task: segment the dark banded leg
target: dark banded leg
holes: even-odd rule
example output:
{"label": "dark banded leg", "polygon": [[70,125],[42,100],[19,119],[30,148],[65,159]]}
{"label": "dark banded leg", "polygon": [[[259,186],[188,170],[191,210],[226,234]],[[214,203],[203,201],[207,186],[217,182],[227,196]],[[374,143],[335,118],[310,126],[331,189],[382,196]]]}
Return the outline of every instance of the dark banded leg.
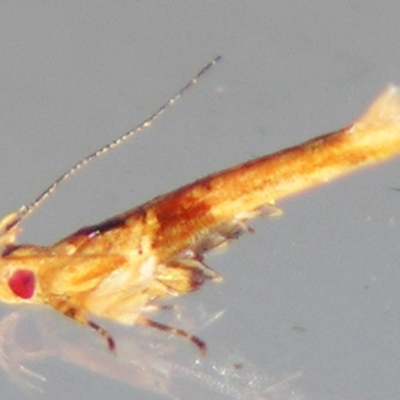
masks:
{"label": "dark banded leg", "polygon": [[192,342],[196,346],[197,346],[200,351],[202,355],[206,355],[207,347],[204,341],[203,341],[196,336],[189,333],[181,329],[163,324],[149,319],[141,315],[139,315],[135,322],[136,323],[144,326],[148,326],[166,332],[171,333],[169,334],[180,336]]}
{"label": "dark banded leg", "polygon": [[115,341],[112,336],[108,332],[108,331],[96,323],[86,318],[83,314],[78,312],[75,308],[70,307],[64,311],[64,314],[70,318],[84,325],[86,325],[93,329],[101,335],[106,341],[109,349],[112,353],[116,354],[116,348]]}
{"label": "dark banded leg", "polygon": [[112,336],[108,333],[109,332],[96,323],[90,320],[87,320],[87,322],[88,326],[92,328],[96,331],[107,341],[108,347],[111,352],[115,354],[116,352],[116,348],[115,341]]}

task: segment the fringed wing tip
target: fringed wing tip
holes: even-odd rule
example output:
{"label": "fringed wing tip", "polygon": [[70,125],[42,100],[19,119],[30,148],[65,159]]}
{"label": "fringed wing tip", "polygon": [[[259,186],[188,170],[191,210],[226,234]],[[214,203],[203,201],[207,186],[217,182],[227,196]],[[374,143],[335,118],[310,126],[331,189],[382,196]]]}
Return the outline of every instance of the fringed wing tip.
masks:
{"label": "fringed wing tip", "polygon": [[400,125],[400,87],[390,84],[375,100],[361,117],[358,122],[367,125],[375,126],[378,124],[391,126],[394,123]]}

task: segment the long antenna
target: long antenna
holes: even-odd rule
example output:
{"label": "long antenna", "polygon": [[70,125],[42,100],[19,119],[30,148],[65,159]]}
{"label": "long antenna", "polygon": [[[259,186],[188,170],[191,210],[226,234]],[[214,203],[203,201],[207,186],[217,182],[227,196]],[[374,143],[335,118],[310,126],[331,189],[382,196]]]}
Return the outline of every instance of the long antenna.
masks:
{"label": "long antenna", "polygon": [[92,153],[77,163],[56,180],[30,204],[22,206],[18,211],[16,217],[5,227],[4,231],[7,232],[18,224],[35,210],[48,198],[53,194],[61,183],[68,179],[78,171],[88,165],[90,162],[122,144],[124,142],[151,126],[164,112],[168,108],[174,104],[185,92],[194,86],[203,75],[221,59],[221,56],[217,56],[206,65],[184,86],[155,112],[148,118],[130,131],[126,133]]}

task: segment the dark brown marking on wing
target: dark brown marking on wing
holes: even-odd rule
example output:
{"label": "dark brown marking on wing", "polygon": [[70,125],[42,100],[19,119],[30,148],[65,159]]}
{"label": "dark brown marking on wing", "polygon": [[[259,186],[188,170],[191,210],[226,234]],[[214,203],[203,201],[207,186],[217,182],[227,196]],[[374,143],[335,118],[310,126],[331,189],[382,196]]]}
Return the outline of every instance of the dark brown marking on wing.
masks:
{"label": "dark brown marking on wing", "polygon": [[200,198],[190,193],[176,193],[175,196],[170,196],[169,201],[157,204],[157,217],[161,231],[172,226],[176,226],[181,223],[190,224],[205,216],[210,211],[210,205],[208,204]]}
{"label": "dark brown marking on wing", "polygon": [[83,235],[90,237],[96,236],[112,230],[120,228],[126,226],[126,218],[124,217],[117,216],[106,220],[98,224],[93,225],[84,227],[80,229],[73,234],[74,236]]}
{"label": "dark brown marking on wing", "polygon": [[21,245],[12,245],[5,247],[2,253],[1,254],[2,257],[6,257],[9,256],[20,248],[24,246]]}

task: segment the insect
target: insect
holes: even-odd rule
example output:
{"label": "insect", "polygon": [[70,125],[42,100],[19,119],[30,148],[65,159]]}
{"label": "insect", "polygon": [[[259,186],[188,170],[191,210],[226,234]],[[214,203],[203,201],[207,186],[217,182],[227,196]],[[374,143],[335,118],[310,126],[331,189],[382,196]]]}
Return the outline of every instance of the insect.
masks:
{"label": "insect", "polygon": [[51,246],[17,245],[20,223],[52,193],[59,184],[92,160],[149,126],[208,70],[220,60],[218,56],[208,64],[173,97],[148,119],[136,128],[81,161],[55,182],[31,204],[5,216],[0,223],[0,300],[6,303],[21,303],[44,304],[52,307],[69,317],[96,330],[106,339],[111,350],[115,350],[115,341],[105,329],[91,320],[92,316],[104,318],[127,325],[139,324],[154,327],[189,339],[204,353],[207,347],[201,339],[181,329],[167,326],[149,319],[146,314],[160,308],[155,301],[166,297],[177,296],[199,289],[205,281],[220,281],[222,277],[203,262],[204,255],[211,250],[223,246],[249,229],[248,220],[262,214],[267,215],[279,213],[275,202],[321,183],[327,182],[358,168],[383,161],[400,153],[400,90],[390,85],[360,118],[347,128],[315,138],[307,142],[210,175],[93,226],[84,227]]}

